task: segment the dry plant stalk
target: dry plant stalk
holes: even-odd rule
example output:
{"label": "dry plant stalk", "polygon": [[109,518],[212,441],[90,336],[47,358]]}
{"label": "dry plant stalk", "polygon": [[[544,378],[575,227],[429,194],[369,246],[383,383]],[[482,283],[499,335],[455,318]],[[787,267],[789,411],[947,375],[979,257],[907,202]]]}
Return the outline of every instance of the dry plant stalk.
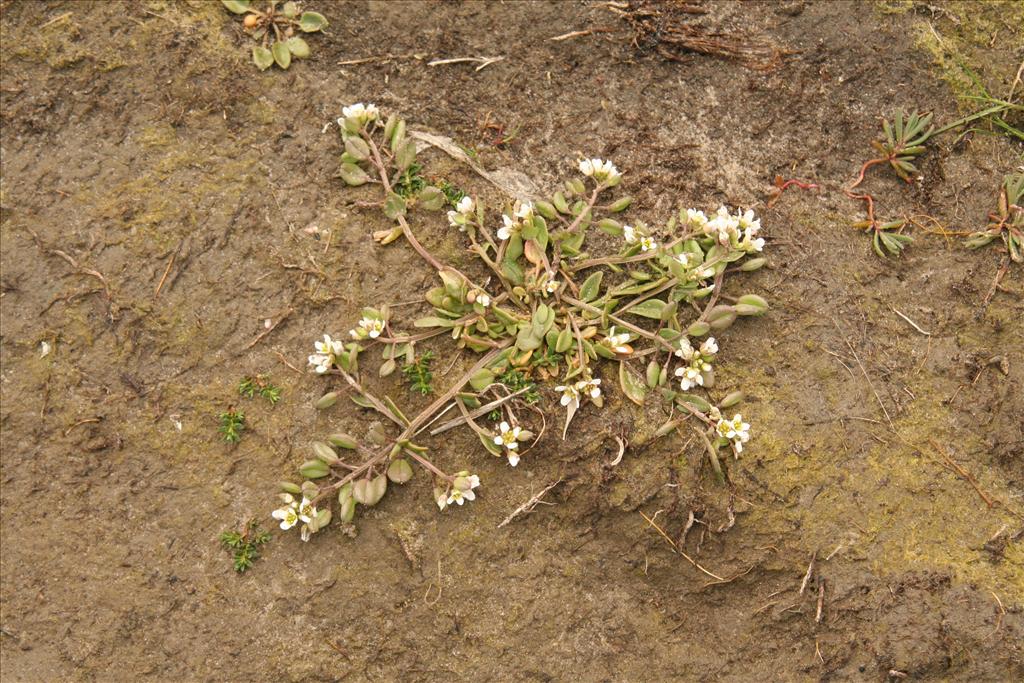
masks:
{"label": "dry plant stalk", "polygon": [[655,3],[648,0],[634,0],[630,2],[609,3],[608,8],[629,23],[634,33],[632,42],[638,49],[655,49],[663,58],[672,61],[680,61],[684,53],[693,52],[737,61],[752,69],[765,71],[777,68],[784,57],[792,52],[763,40],[755,39],[741,33],[716,31],[691,21],[692,15],[708,12],[702,6],[681,0],[671,0]]}

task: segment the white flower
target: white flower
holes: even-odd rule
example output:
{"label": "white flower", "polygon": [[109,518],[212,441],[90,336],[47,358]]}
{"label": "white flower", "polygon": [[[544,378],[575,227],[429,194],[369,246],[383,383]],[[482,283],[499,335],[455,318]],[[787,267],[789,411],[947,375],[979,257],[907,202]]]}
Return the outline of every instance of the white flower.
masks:
{"label": "white flower", "polygon": [[560,284],[557,280],[552,279],[547,282],[544,286],[544,292],[545,296],[552,294],[559,288]]}
{"label": "white flower", "polygon": [[531,201],[517,201],[514,210],[514,215],[521,220],[531,220],[533,216],[534,207]]}
{"label": "white flower", "polygon": [[510,450],[514,450],[518,448],[518,438],[522,428],[518,426],[511,427],[508,422],[504,421],[499,424],[499,434],[493,438],[496,445],[503,446]]}
{"label": "white flower", "polygon": [[567,407],[572,405],[577,409],[579,405],[580,393],[578,387],[579,383],[576,385],[568,385],[556,386],[554,390],[562,392],[560,403],[563,406]]}
{"label": "white flower", "polygon": [[693,347],[688,337],[682,337],[679,343],[681,347],[674,352],[676,356],[688,361],[692,360],[694,353]]}
{"label": "white flower", "polygon": [[300,537],[303,542],[308,542],[312,534],[309,524],[303,524],[301,531]]}
{"label": "white flower", "polygon": [[687,252],[683,252],[675,256],[676,261],[685,268],[689,268],[691,259],[695,259],[697,255]]}
{"label": "white flower", "polygon": [[597,157],[592,159],[584,159],[579,162],[579,171],[588,177],[592,177],[599,182],[606,183],[616,180],[621,175],[614,165],[610,160],[603,161]]}
{"label": "white flower", "polygon": [[281,530],[287,530],[294,526],[299,520],[298,514],[294,502],[292,504],[273,511],[272,517],[281,521],[280,526]]}
{"label": "white flower", "polygon": [[319,374],[324,374],[332,367],[334,360],[333,356],[320,354],[313,354],[308,357],[308,364],[314,367],[315,372]]}
{"label": "white flower", "polygon": [[520,456],[518,452],[514,450],[510,450],[506,452],[507,459],[511,467],[516,467],[520,460]]}
{"label": "white flower", "polygon": [[732,420],[719,419],[716,429],[719,435],[725,439],[731,441],[737,454],[742,453],[743,444],[750,440],[750,425],[742,421],[742,416],[737,413]]}
{"label": "white flower", "polygon": [[755,215],[753,211],[748,209],[742,214],[737,210],[737,228],[749,231],[751,235],[756,234],[760,228],[760,220],[755,218]]}
{"label": "white flower", "polygon": [[502,214],[503,226],[497,230],[497,235],[500,240],[508,240],[517,228],[516,223],[509,216]]}
{"label": "white flower", "polygon": [[601,380],[599,379],[591,379],[587,380],[582,380],[576,383],[575,388],[578,392],[587,395],[592,399],[600,398],[601,392],[600,386]]}
{"label": "white flower", "polygon": [[342,110],[343,118],[339,120],[339,126],[344,127],[344,119],[352,118],[358,121],[361,126],[378,118],[379,114],[378,108],[372,104],[365,105],[362,103],[357,103],[352,105],[344,107]]}
{"label": "white flower", "polygon": [[623,225],[623,235],[624,239],[627,244],[635,244],[638,240],[637,231],[633,226],[627,225]]}
{"label": "white flower", "polygon": [[627,344],[631,336],[627,333],[616,333],[613,325],[604,341],[611,349],[617,353],[627,354],[632,352],[632,348]]}
{"label": "white flower", "polygon": [[442,512],[447,506],[448,502],[447,496],[443,493],[436,498],[436,502]]}
{"label": "white flower", "polygon": [[317,509],[308,498],[304,497],[303,498],[297,509],[298,518],[305,523],[311,522],[317,515]]}
{"label": "white flower", "polygon": [[685,391],[697,385],[703,386],[704,382],[703,377],[699,369],[692,365],[688,367],[680,367],[675,370],[675,375],[681,378],[681,389]]}
{"label": "white flower", "polygon": [[461,215],[457,212],[452,210],[448,210],[446,215],[450,226],[455,227],[459,227],[461,231],[464,227],[460,222]]}
{"label": "white flower", "polygon": [[314,342],[314,347],[318,354],[325,355],[337,355],[343,352],[344,349],[343,344],[340,340],[333,340],[329,335],[325,334],[323,342],[319,341]]}
{"label": "white flower", "polygon": [[739,247],[748,253],[753,251],[762,252],[766,241],[764,239],[759,237],[755,238],[756,230],[753,226],[746,228],[744,232],[744,238]]}
{"label": "white flower", "polygon": [[482,307],[489,307],[491,300],[488,294],[484,292],[477,292],[475,299],[475,303],[479,303]]}
{"label": "white flower", "polygon": [[715,355],[719,349],[718,345],[714,337],[710,337],[702,343],[700,349],[701,356],[709,357]]}
{"label": "white flower", "polygon": [[690,208],[686,210],[687,221],[687,225],[697,228],[702,228],[707,224],[708,219],[704,212],[702,211]]}
{"label": "white flower", "polygon": [[[451,491],[446,501],[448,505],[455,503],[461,506],[466,500],[471,501],[475,500],[475,494],[473,489],[479,487],[480,481],[478,475],[469,475],[468,472],[460,472],[455,478],[453,482]],[[443,496],[437,500],[442,509],[440,501]]]}
{"label": "white flower", "polygon": [[381,319],[365,317],[359,321],[356,329],[350,330],[350,336],[355,339],[364,339],[368,337],[374,339],[380,336],[384,329],[385,321]]}
{"label": "white flower", "polygon": [[456,211],[463,215],[467,215],[473,212],[475,208],[474,200],[468,195],[460,199],[456,206]]}
{"label": "white flower", "polygon": [[641,250],[645,252],[653,250],[657,248],[657,243],[654,239],[650,237],[645,236],[640,238],[640,242]]}

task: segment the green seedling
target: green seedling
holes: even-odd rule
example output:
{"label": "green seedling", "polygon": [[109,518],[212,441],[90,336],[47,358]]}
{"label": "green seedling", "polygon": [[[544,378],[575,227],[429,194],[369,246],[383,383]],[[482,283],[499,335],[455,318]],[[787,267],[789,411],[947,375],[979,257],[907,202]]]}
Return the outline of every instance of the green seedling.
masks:
{"label": "green seedling", "polygon": [[225,440],[229,443],[238,443],[245,428],[245,415],[240,411],[236,411],[230,406],[227,411],[223,412],[218,416],[220,423],[219,430]]}
{"label": "green seedling", "polygon": [[264,374],[260,374],[254,377],[247,376],[242,379],[239,385],[239,391],[240,395],[251,399],[258,395],[268,400],[271,404],[275,404],[280,400],[281,394],[281,389],[271,383],[268,376]]}
{"label": "green seedling", "polygon": [[281,69],[288,69],[293,58],[304,59],[310,55],[310,46],[297,33],[310,33],[322,31],[329,25],[326,18],[317,12],[300,10],[299,3],[292,1],[268,0],[262,11],[252,6],[252,0],[220,0],[227,10],[243,16],[243,28],[257,44],[252,47],[253,62],[262,72],[276,63]]}
{"label": "green seedling", "polygon": [[271,534],[267,531],[263,530],[256,520],[251,520],[243,526],[241,531],[229,530],[222,533],[219,538],[223,547],[231,553],[233,558],[233,567],[238,573],[243,573],[252,567],[254,562],[260,557],[259,548],[271,540]]}
{"label": "green seedling", "polygon": [[433,389],[431,385],[432,375],[430,369],[430,364],[434,357],[433,352],[427,351],[416,358],[413,362],[405,364],[402,369],[403,374],[413,390],[425,395],[432,393]]}
{"label": "green seedling", "polygon": [[972,233],[965,242],[966,246],[973,249],[981,248],[1000,238],[1009,257],[1013,262],[1020,263],[1024,260],[1024,172],[1005,176],[999,196],[997,210],[989,214],[989,223],[985,230]]}

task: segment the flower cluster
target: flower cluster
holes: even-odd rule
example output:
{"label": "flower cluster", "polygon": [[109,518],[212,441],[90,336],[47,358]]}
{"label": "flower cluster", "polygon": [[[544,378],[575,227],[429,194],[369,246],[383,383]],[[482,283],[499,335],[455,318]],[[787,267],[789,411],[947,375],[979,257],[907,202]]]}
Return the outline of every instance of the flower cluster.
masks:
{"label": "flower cluster", "polygon": [[732,444],[736,455],[742,452],[744,443],[748,442],[750,438],[750,425],[742,420],[742,416],[737,412],[731,421],[722,418],[718,419],[716,430],[722,445]]}
{"label": "flower cluster", "polygon": [[581,397],[588,397],[592,400],[596,400],[601,396],[600,379],[587,379],[578,381],[573,384],[558,386],[554,389],[562,393],[560,404],[570,410],[575,410],[579,408]]}
{"label": "flower cluster", "polygon": [[687,362],[688,366],[680,366],[675,371],[675,376],[681,378],[681,389],[686,391],[695,386],[705,386],[705,375],[712,370],[710,360],[718,352],[719,348],[714,337],[708,337],[696,350],[687,337],[682,337],[679,342],[680,348],[675,351],[675,355]]}
{"label": "flower cluster", "polygon": [[332,339],[329,335],[325,334],[323,341],[318,341],[314,342],[314,347],[316,352],[308,357],[308,361],[309,365],[314,367],[315,372],[319,374],[324,374],[335,364],[337,357],[344,351],[342,341]]}
{"label": "flower cluster", "polygon": [[343,117],[338,120],[338,125],[343,128],[345,127],[345,119],[353,120],[360,128],[379,118],[379,112],[377,106],[372,104],[357,103],[349,106],[343,107],[342,111]]}
{"label": "flower cluster", "polygon": [[579,170],[584,176],[591,177],[599,183],[608,187],[616,185],[621,179],[621,174],[610,160],[602,160],[598,158],[591,159],[582,159],[579,163]]}
{"label": "flower cluster", "polygon": [[752,210],[741,211],[737,210],[736,214],[731,214],[725,206],[721,206],[710,219],[701,211],[689,208],[686,213],[687,223],[690,227],[699,229],[706,235],[713,238],[719,244],[749,253],[762,251],[765,243],[764,239],[755,237],[760,229],[760,220],[756,218]]}
{"label": "flower cluster", "polygon": [[510,465],[514,467],[518,464],[520,458],[518,450],[519,440],[522,436],[523,431],[519,425],[512,426],[506,421],[502,421],[499,426],[498,433],[493,439],[494,444],[498,446],[506,449],[506,456]]}
{"label": "flower cluster", "polygon": [[627,248],[637,246],[639,246],[641,252],[646,252],[655,250],[658,245],[654,238],[649,235],[647,226],[639,221],[635,226],[625,225],[622,227],[623,235]]}
{"label": "flower cluster", "polygon": [[280,521],[280,528],[287,531],[301,521],[303,525],[301,529],[301,537],[302,541],[308,541],[310,537],[320,526],[319,521],[320,516],[317,509],[308,498],[303,497],[301,502],[297,501],[291,493],[281,493],[280,498],[284,502],[284,506],[272,512],[272,517]]}
{"label": "flower cluster", "polygon": [[374,339],[378,338],[384,330],[386,322],[382,317],[376,316],[371,313],[360,319],[355,329],[350,330],[349,334],[353,339],[362,340],[369,338]]}

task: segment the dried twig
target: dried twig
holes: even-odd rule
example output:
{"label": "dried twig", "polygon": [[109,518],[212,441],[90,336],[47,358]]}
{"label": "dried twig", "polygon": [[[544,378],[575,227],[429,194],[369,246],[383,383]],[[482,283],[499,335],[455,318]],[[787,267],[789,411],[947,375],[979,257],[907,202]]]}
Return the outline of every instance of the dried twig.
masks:
{"label": "dried twig", "polygon": [[479,65],[473,70],[478,71],[492,64],[505,60],[506,56],[498,56],[494,57],[464,57],[443,59],[435,60],[428,62],[427,66],[432,67],[442,65],[462,63],[478,63]]}
{"label": "dried twig", "polygon": [[[531,387],[524,387],[522,389],[484,405],[468,413],[468,419],[474,419],[486,414],[508,401],[528,391]],[[431,435],[436,435],[449,430],[467,422],[467,417],[460,416],[440,425],[430,432]]]}
{"label": "dried twig", "polygon": [[559,42],[579,37],[583,37],[597,33],[611,33],[613,29],[607,28],[596,28],[569,32],[547,39],[551,42]]}
{"label": "dried twig", "polygon": [[713,578],[722,583],[727,582],[732,579],[726,579],[711,572],[703,567],[687,554],[679,548],[675,542],[668,536],[662,528],[657,525],[654,521],[641,511],[639,511],[641,515],[670,545],[674,551],[679,554],[696,568],[705,574]]}
{"label": "dried twig", "polygon": [[254,338],[245,348],[247,350],[252,348],[273,331],[294,312],[294,308],[289,308],[286,312],[281,315],[271,326],[267,328]]}
{"label": "dried twig", "polygon": [[801,596],[804,592],[812,576],[817,556],[817,549],[812,554],[810,561],[803,579],[800,586],[799,593]]}
{"label": "dried twig", "polygon": [[891,310],[908,323],[916,330],[922,334],[926,336],[931,336],[931,333],[921,328],[920,326],[907,316],[894,307],[890,306]]}
{"label": "dried twig", "polygon": [[172,254],[165,270],[155,290],[154,298],[158,298],[177,256],[185,240],[181,240]]}
{"label": "dried twig", "polygon": [[[844,341],[853,355],[880,407],[891,429],[895,433],[897,431],[887,410],[872,382],[864,366],[850,341],[844,334]],[[837,330],[842,334],[842,330],[833,317],[832,321]]]}
{"label": "dried twig", "polygon": [[538,504],[542,503],[541,499],[547,492],[563,481],[561,477],[558,480],[554,481],[517,508],[496,527],[501,529],[519,516],[531,512]]}

